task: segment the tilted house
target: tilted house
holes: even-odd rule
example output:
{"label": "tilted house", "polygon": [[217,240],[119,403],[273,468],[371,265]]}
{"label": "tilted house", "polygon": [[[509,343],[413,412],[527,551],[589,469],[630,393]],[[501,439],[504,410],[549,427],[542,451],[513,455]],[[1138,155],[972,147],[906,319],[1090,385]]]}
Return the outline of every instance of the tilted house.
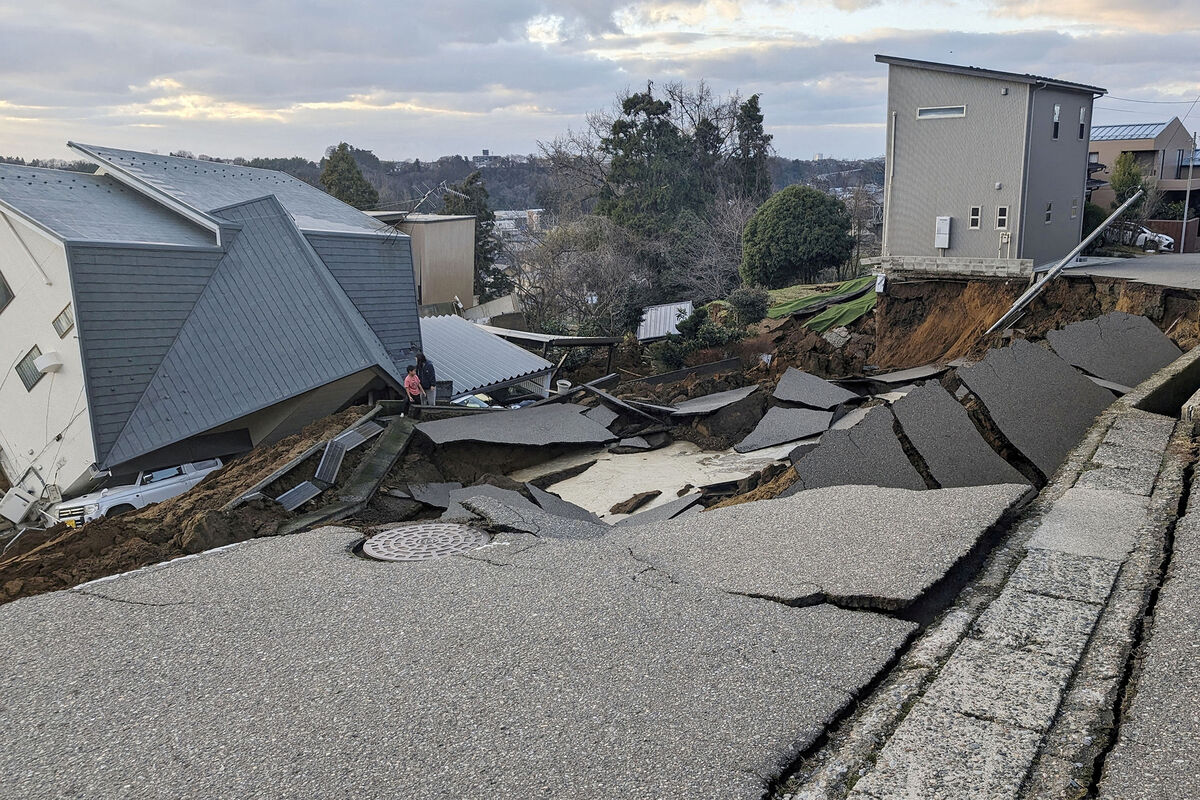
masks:
{"label": "tilted house", "polygon": [[1087,176],[1088,139],[1094,98],[1105,93],[1103,88],[1046,77],[880,55],[875,60],[889,65],[883,256],[953,259],[1027,259],[1038,265],[1062,259],[1080,241]]}
{"label": "tilted house", "polygon": [[41,496],[51,486],[71,495],[86,489],[106,472],[124,474],[199,459],[236,454],[281,437],[375,389],[397,388],[420,342],[409,238],[287,174],[239,166],[74,144],[70,145],[100,166],[96,175],[0,165],[0,357],[11,365],[0,380],[0,467],[14,484]]}

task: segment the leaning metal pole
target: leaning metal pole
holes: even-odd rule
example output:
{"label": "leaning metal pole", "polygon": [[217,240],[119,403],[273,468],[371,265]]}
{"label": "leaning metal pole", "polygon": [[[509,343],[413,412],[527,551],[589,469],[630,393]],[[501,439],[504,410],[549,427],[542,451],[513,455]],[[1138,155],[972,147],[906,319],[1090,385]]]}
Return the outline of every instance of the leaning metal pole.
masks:
{"label": "leaning metal pole", "polygon": [[1046,272],[1043,279],[1023,293],[1007,312],[982,335],[987,336],[1011,326],[1033,299],[1037,297],[1056,276],[1113,222],[1119,217],[1137,200],[1142,196],[1143,191],[1139,190],[1124,203],[1066,256]]}

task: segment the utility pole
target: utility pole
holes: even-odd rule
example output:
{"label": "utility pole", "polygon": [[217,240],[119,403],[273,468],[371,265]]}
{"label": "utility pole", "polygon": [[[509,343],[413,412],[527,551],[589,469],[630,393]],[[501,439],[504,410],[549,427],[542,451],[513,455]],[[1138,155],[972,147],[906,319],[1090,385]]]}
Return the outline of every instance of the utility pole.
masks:
{"label": "utility pole", "polygon": [[1188,179],[1185,194],[1185,199],[1183,213],[1183,221],[1180,239],[1180,245],[1177,252],[1181,254],[1185,252],[1191,185],[1192,187],[1192,178],[1196,153],[1196,135],[1194,132],[1193,137],[1193,147],[1189,159]]}

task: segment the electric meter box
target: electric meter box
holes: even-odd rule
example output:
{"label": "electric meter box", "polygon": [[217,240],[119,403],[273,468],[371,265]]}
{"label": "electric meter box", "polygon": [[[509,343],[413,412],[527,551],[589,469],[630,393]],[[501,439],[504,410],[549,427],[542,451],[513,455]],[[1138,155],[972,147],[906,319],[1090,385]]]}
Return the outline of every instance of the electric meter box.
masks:
{"label": "electric meter box", "polygon": [[950,247],[951,225],[951,216],[936,216],[935,233],[935,242],[934,247],[937,249],[945,249]]}
{"label": "electric meter box", "polygon": [[0,501],[0,516],[15,524],[21,523],[30,513],[37,499],[34,495],[19,488],[14,487],[7,492]]}

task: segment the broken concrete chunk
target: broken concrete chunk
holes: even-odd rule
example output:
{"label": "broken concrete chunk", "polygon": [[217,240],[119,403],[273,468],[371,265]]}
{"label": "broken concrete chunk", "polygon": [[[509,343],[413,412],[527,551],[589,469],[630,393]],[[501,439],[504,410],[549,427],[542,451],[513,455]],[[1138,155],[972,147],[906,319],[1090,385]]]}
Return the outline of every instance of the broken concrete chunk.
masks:
{"label": "broken concrete chunk", "polygon": [[417,501],[429,506],[445,509],[450,506],[450,493],[454,490],[462,488],[462,484],[458,482],[446,482],[444,483],[430,483],[426,484],[414,483],[408,485],[408,496]]}
{"label": "broken concrete chunk", "polygon": [[583,406],[570,404],[556,404],[508,411],[499,411],[420,423],[416,429],[438,445],[456,442],[476,442],[509,445],[544,446],[554,444],[604,444],[616,438],[607,428],[585,415]]}
{"label": "broken concrete chunk", "polygon": [[744,453],[810,437],[822,433],[828,429],[833,417],[832,412],[800,408],[773,407],[769,410],[752,432],[734,447],[737,452]]}
{"label": "broken concrete chunk", "polygon": [[896,402],[892,409],[903,431],[927,465],[933,478],[941,487],[949,487],[1028,482],[1019,472],[996,453],[986,442],[972,423],[965,408],[955,400],[937,382],[927,382]]}
{"label": "broken concrete chunk", "polygon": [[538,505],[549,514],[561,517],[599,524],[605,524],[596,515],[577,505],[564,500],[556,494],[541,489],[531,483],[526,483],[525,486]]}
{"label": "broken concrete chunk", "polygon": [[958,369],[958,376],[983,405],[992,421],[1004,436],[1047,477],[1051,476],[1091,425],[1096,416],[1115,400],[1111,393],[1093,383],[1048,350],[1023,340],[1018,340],[1009,347],[989,351],[981,363]]}
{"label": "broken concrete chunk", "polygon": [[518,492],[485,484],[450,491],[450,505],[440,518],[443,521],[468,521],[477,516],[464,506],[463,502],[475,497],[489,497],[500,501],[510,508],[519,513],[530,511],[541,511],[538,507]]}
{"label": "broken concrete chunk", "polygon": [[596,518],[589,520],[562,516],[539,509],[515,508],[506,501],[491,496],[478,496],[463,500],[464,508],[493,528],[534,534],[540,538],[572,540],[596,539],[612,531],[610,526]]}
{"label": "broken concrete chunk", "polygon": [[814,437],[810,440],[807,440],[799,444],[789,452],[788,457],[789,461],[794,465],[819,445],[820,437]]}
{"label": "broken concrete chunk", "polygon": [[809,373],[789,367],[779,381],[774,393],[774,397],[785,402],[796,403],[818,409],[831,409],[842,403],[858,399],[858,395]]}
{"label": "broken concrete chunk", "polygon": [[869,485],[919,490],[927,488],[923,478],[907,457],[894,431],[894,417],[888,407],[878,406],[870,410],[860,423],[849,429],[829,431],[823,436],[819,445],[799,460],[794,467],[800,479],[781,495],[790,496],[807,489],[843,485]]}
{"label": "broken concrete chunk", "polygon": [[716,412],[732,404],[745,399],[759,390],[757,384],[745,387],[711,394],[688,400],[675,404],[673,415],[677,417],[697,416]]}
{"label": "broken concrete chunk", "polygon": [[1183,352],[1146,317],[1132,315],[1122,312],[1113,312],[1097,318],[1072,323],[1059,330],[1047,332],[1046,337],[1057,355],[1067,362],[1097,377],[1129,387],[1134,387],[1180,356]]}
{"label": "broken concrete chunk", "polygon": [[601,405],[584,412],[584,416],[607,428],[619,418],[619,414],[605,406]]}
{"label": "broken concrete chunk", "polygon": [[788,602],[820,602],[826,599],[877,609],[900,610],[917,601],[974,549],[981,538],[1025,497],[1028,486],[1001,485],[916,492],[865,486],[840,486],[804,492],[788,498],[753,502],[648,525],[618,526],[606,541],[615,546],[628,546],[636,558],[681,583]]}
{"label": "broken concrete chunk", "polygon": [[702,496],[700,492],[696,492],[665,504],[633,515],[615,523],[615,527],[619,527],[663,521],[675,518],[697,506]]}
{"label": "broken concrete chunk", "polygon": [[638,493],[626,500],[616,504],[610,508],[610,513],[615,514],[631,514],[655,498],[663,493],[659,490]]}

